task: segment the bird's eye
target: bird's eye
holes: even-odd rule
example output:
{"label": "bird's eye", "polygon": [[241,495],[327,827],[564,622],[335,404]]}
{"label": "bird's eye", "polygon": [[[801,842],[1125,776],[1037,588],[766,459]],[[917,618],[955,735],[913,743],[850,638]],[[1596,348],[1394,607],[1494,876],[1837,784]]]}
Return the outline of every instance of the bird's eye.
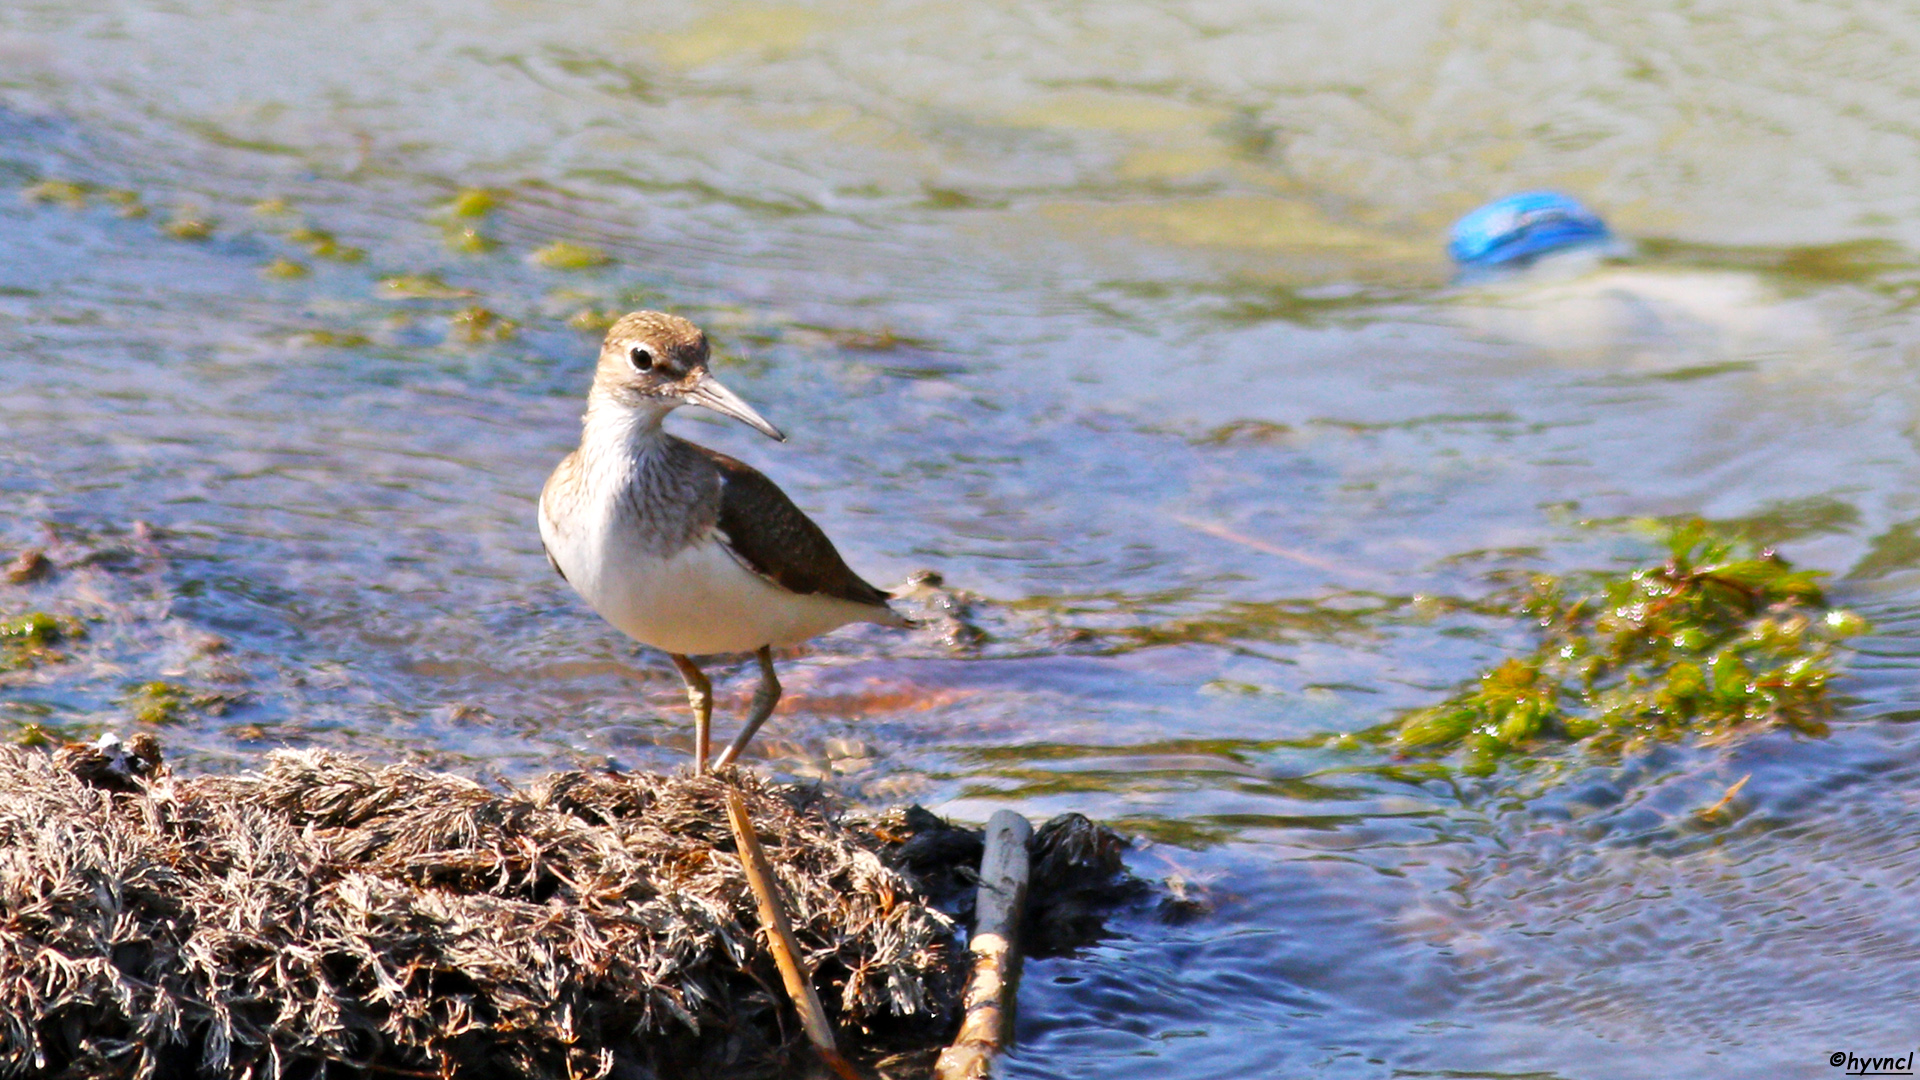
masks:
{"label": "bird's eye", "polygon": [[654,365],[654,356],[648,349],[642,346],[634,346],[629,353],[630,361],[635,370],[642,372],[649,372]]}

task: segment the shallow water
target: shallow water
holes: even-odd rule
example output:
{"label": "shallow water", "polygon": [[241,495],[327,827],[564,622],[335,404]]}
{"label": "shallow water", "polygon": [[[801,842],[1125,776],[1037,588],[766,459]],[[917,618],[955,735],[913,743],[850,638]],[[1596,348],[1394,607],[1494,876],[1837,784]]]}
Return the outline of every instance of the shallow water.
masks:
{"label": "shallow water", "polygon": [[[1014,1077],[1829,1076],[1828,1053],[1905,1054],[1920,998],[1920,742],[1911,725],[1920,652],[1920,458],[1914,440],[1920,181],[1914,13],[1866,5],[1101,5],[468,3],[428,5],[14,0],[0,9],[0,436],[0,552],[48,542],[67,572],[0,593],[0,610],[45,607],[99,618],[74,660],[0,682],[0,726],[82,735],[126,727],[131,687],[164,678],[207,697],[160,734],[190,768],[237,769],[273,745],[321,745],[517,777],[568,764],[677,767],[691,739],[673,669],[599,623],[544,566],[531,500],[574,436],[594,340],[565,321],[581,308],[671,307],[714,333],[726,381],[794,436],[785,446],[688,415],[675,428],[763,467],[830,531],[857,570],[886,585],[928,566],[971,594],[989,642],[956,652],[934,635],[846,630],[783,662],[789,702],[757,744],[772,769],[977,820],[999,805],[1121,821],[1145,838],[1133,866],[1203,897],[1206,913],[1181,923],[1134,911],[1099,948],[1029,966]],[[1428,701],[1514,641],[1511,629],[1450,612],[1497,568],[1599,566],[1651,550],[1616,518],[1689,514],[1749,520],[1873,619],[1828,738],[1777,735],[1464,785],[1419,779],[1364,755],[1308,747]],[[1641,245],[1632,263],[1471,290],[1447,284],[1445,223],[1490,195],[1545,184],[1578,191]],[[598,246],[611,264],[567,272],[528,259],[558,238]],[[499,192],[491,214],[457,221],[435,211],[467,186]],[[17,196],[47,178],[93,185],[79,208]],[[398,296],[382,279],[424,273],[466,296]],[[473,305],[519,324],[505,340],[452,321]],[[304,225],[364,253],[348,262],[287,235]],[[745,702],[749,671],[716,667],[730,717]],[[1695,815],[1748,774],[1728,825]],[[500,246],[463,254],[447,238],[466,226]],[[148,216],[123,217],[105,190],[131,191]],[[185,217],[212,225],[197,242],[166,232]]]}

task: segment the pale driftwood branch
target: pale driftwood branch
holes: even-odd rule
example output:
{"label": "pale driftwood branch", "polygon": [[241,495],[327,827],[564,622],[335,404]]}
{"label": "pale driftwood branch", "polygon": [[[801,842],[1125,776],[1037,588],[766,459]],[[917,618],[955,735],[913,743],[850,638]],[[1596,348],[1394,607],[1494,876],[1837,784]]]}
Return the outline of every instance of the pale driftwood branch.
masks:
{"label": "pale driftwood branch", "polygon": [[966,1012],[956,1041],[940,1055],[935,1067],[935,1080],[976,1080],[991,1074],[993,1057],[1011,1041],[1014,999],[1020,958],[1020,922],[1025,907],[1029,873],[1028,842],[1033,831],[1028,820],[1009,809],[996,812],[987,824],[976,908],[975,930],[971,939],[972,971],[964,1000]]}
{"label": "pale driftwood branch", "polygon": [[757,901],[760,917],[787,991],[798,1012],[808,1038],[827,1065],[845,1080],[859,1080],[858,1074],[838,1052],[830,1022],[800,960],[799,948],[782,903],[771,867],[753,829],[744,800],[738,790],[729,788],[726,793],[728,818],[746,876]]}

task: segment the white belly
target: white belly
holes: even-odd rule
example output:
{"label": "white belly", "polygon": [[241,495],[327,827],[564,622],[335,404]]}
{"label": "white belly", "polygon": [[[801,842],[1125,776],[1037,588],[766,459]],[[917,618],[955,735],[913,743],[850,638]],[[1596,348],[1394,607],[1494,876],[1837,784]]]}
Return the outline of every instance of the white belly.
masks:
{"label": "white belly", "polygon": [[548,549],[571,585],[605,619],[637,641],[675,654],[692,655],[750,651],[763,646],[791,645],[852,622],[872,620],[879,612],[873,607],[827,597],[790,593],[744,568],[714,537],[702,540],[664,558],[619,543],[618,532],[602,525],[568,537],[555,536],[543,513],[541,527]]}

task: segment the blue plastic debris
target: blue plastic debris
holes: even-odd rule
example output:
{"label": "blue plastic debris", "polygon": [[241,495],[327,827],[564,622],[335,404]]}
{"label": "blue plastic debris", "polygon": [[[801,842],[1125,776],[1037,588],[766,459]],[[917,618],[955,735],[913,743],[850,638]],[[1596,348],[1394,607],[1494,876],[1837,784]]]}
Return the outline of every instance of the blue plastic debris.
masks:
{"label": "blue plastic debris", "polygon": [[1506,196],[1482,206],[1459,219],[1453,226],[1447,253],[1464,268],[1489,268],[1525,265],[1550,252],[1612,241],[1612,234],[1599,216],[1571,197],[1554,191],[1533,191]]}

